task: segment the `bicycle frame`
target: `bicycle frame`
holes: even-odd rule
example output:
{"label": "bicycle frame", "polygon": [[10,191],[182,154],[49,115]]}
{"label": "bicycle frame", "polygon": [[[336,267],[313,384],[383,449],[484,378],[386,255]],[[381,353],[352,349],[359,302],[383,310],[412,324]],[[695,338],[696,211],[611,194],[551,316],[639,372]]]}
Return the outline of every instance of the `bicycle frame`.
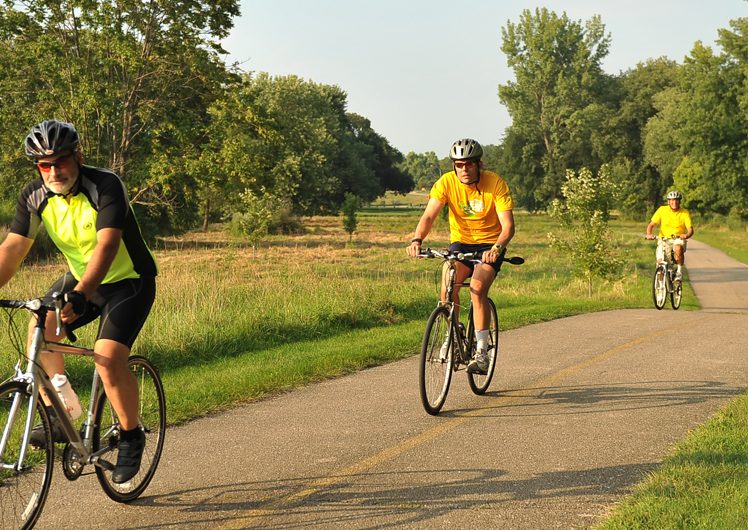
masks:
{"label": "bicycle frame", "polygon": [[657,266],[663,266],[665,270],[666,286],[668,293],[672,292],[673,288],[672,283],[673,279],[672,276],[674,272],[675,259],[674,248],[672,244],[668,244],[671,240],[670,238],[658,237],[658,245],[661,245],[663,254],[663,258],[657,261]]}
{"label": "bicycle frame", "polygon": [[[31,397],[21,451],[17,464],[21,468],[26,460],[26,451],[33,426],[33,418],[37,403],[40,398],[40,392],[45,392],[48,402],[58,416],[59,424],[70,444],[76,451],[82,464],[93,464],[111,471],[114,467],[110,462],[100,459],[101,455],[113,451],[109,446],[92,453],[93,433],[95,409],[103,385],[97,371],[94,369],[90,398],[81,432],[76,428],[49,377],[41,368],[38,359],[41,352],[46,351],[59,353],[65,355],[77,355],[93,357],[94,353],[91,349],[54,342],[45,342],[46,309],[42,307],[35,311],[37,322],[33,332],[31,344],[27,356],[28,361],[25,370],[21,370],[20,361],[15,365],[16,375],[9,381],[19,381],[31,386]],[[13,423],[21,398],[19,394],[14,401],[10,419],[3,430],[3,435],[0,441],[0,455],[4,454],[8,438],[8,427]]]}
{"label": "bicycle frame", "polygon": [[[455,281],[456,269],[455,263],[458,258],[453,257],[445,259],[448,268],[446,272],[446,299],[438,303],[449,308],[449,319],[450,325],[449,338],[450,346],[449,351],[452,351],[451,344],[457,343],[458,354],[456,357],[457,362],[455,366],[455,370],[459,363],[467,363],[469,360],[469,351],[472,340],[472,331],[474,326],[470,318],[466,330],[465,336],[467,343],[463,342],[463,338],[459,331],[459,319],[456,314],[457,307],[453,300],[454,289],[457,285]],[[469,282],[458,285],[461,286],[469,286]],[[479,262],[478,259],[473,261]]]}

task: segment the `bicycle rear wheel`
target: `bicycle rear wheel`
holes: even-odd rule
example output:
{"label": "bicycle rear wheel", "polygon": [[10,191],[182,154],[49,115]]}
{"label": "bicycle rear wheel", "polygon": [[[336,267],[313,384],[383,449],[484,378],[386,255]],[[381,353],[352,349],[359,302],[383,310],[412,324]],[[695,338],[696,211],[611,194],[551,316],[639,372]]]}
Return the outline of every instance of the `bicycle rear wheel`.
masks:
{"label": "bicycle rear wheel", "polygon": [[49,420],[41,399],[38,399],[33,414],[31,425],[41,424],[44,428],[45,448],[36,450],[30,444],[25,447],[26,452],[24,462],[19,462],[22,443],[29,411],[31,397],[28,384],[12,381],[0,385],[0,425],[4,429],[0,435],[0,446],[4,440],[0,457],[0,529],[29,529],[33,527],[40,515],[46,500],[52,478],[54,459],[54,451]]}
{"label": "bicycle rear wheel", "polygon": [[[490,385],[494,373],[499,351],[499,323],[498,316],[494,302],[490,298],[488,299],[489,305],[490,318],[489,331],[489,344],[487,352],[488,358],[488,367],[486,373],[482,374],[475,372],[467,372],[468,380],[470,388],[475,394],[480,395],[484,394]],[[467,342],[472,345],[475,345],[475,337],[471,337]],[[471,323],[473,315],[473,307],[471,306],[469,317]]]}
{"label": "bicycle rear wheel", "polygon": [[682,297],[682,287],[681,282],[673,282],[673,288],[670,294],[670,299],[672,308],[676,310],[679,309],[681,303]]}
{"label": "bicycle rear wheel", "polygon": [[659,310],[663,308],[667,297],[666,274],[665,267],[662,265],[658,265],[654,273],[652,289],[653,299],[655,307]]}
{"label": "bicycle rear wheel", "polygon": [[426,412],[432,415],[438,414],[446,399],[451,379],[454,359],[454,341],[457,337],[452,337],[446,350],[442,353],[442,347],[449,337],[450,328],[449,311],[444,307],[438,307],[432,313],[429,318],[424,335],[421,352],[421,361],[419,375],[420,392],[422,403]]}
{"label": "bicycle rear wheel", "polygon": [[[162,383],[154,366],[142,356],[130,356],[129,367],[137,382],[139,405],[139,423],[145,434],[146,442],[139,472],[130,481],[120,484],[112,483],[110,470],[95,466],[96,474],[102,488],[109,497],[118,502],[129,502],[140,496],[153,478],[162,453],[166,426],[166,401]],[[120,428],[117,416],[105,394],[101,393],[96,409],[93,445],[94,451],[107,446],[111,448],[110,458],[112,464],[116,463],[118,449]]]}

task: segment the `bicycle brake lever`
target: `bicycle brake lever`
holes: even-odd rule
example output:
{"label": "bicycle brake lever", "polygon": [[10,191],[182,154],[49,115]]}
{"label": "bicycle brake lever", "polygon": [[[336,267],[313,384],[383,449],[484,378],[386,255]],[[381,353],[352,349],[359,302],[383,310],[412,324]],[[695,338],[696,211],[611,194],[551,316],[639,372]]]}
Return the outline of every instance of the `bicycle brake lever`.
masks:
{"label": "bicycle brake lever", "polygon": [[63,329],[63,323],[61,317],[62,302],[64,295],[59,292],[55,292],[51,295],[54,303],[56,322],[56,335],[60,335]]}

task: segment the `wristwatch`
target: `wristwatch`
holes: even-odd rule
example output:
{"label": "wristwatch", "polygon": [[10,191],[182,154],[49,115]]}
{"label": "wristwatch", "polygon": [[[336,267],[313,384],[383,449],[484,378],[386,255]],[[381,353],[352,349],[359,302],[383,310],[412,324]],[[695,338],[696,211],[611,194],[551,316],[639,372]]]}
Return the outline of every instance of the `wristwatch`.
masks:
{"label": "wristwatch", "polygon": [[506,249],[507,248],[503,245],[496,243],[498,244],[494,244],[491,248],[491,250],[493,250],[500,254],[500,253]]}

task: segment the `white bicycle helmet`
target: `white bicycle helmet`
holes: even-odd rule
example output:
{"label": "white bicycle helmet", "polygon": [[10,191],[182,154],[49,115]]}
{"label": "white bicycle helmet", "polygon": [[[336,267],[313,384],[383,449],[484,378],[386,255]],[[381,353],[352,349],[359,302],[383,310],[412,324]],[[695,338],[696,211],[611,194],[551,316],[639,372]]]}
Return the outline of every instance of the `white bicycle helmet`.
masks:
{"label": "white bicycle helmet", "polygon": [[679,191],[675,190],[668,192],[667,196],[667,200],[676,199],[680,200],[682,199],[682,195]]}

